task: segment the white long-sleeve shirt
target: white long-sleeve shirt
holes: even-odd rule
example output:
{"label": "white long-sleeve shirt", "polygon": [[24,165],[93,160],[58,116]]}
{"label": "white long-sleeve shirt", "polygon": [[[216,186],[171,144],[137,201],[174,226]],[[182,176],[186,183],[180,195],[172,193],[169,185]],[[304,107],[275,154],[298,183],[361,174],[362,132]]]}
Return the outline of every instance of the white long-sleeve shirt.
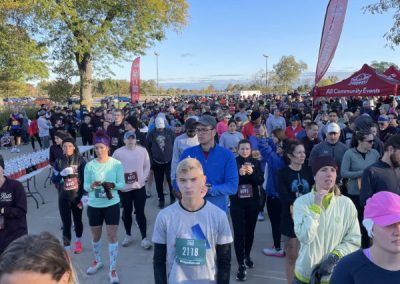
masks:
{"label": "white long-sleeve shirt", "polygon": [[[124,169],[125,179],[125,188],[120,191],[129,191],[142,188],[145,184],[150,172],[150,159],[147,151],[144,147],[137,145],[132,151],[125,146],[117,149],[113,154],[113,158],[119,160],[122,164]],[[128,174],[131,178],[130,182],[128,179]]]}
{"label": "white long-sleeve shirt", "polygon": [[43,117],[39,117],[38,120],[39,137],[42,137],[49,136],[49,134],[50,124],[48,120]]}
{"label": "white long-sleeve shirt", "polygon": [[173,149],[173,155],[171,165],[171,180],[175,179],[175,174],[177,166],[180,160],[180,157],[184,150],[190,147],[199,145],[197,135],[191,138],[185,133],[176,138],[174,142]]}

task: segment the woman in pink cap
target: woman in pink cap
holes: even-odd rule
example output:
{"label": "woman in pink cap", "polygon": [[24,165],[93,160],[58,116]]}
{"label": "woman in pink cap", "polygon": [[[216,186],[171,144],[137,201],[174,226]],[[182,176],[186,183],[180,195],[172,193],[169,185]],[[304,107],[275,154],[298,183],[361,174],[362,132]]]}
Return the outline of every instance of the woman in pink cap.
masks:
{"label": "woman in pink cap", "polygon": [[363,250],[359,250],[343,258],[336,267],[331,279],[331,284],[356,284],[367,283],[371,284],[386,283],[400,283],[400,196],[394,193],[385,191],[380,191],[368,199],[365,207],[363,224],[367,231],[369,236],[373,239],[373,245],[369,248]]}

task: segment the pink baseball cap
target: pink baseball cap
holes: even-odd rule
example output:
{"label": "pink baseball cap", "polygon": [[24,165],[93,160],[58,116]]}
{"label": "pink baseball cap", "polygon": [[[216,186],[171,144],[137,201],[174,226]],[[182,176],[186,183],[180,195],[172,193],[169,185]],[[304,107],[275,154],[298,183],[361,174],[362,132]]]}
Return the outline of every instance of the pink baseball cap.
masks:
{"label": "pink baseball cap", "polygon": [[400,222],[400,195],[390,192],[382,191],[375,194],[370,198],[367,201],[364,211],[364,219],[370,219],[376,224],[380,226],[384,227]]}

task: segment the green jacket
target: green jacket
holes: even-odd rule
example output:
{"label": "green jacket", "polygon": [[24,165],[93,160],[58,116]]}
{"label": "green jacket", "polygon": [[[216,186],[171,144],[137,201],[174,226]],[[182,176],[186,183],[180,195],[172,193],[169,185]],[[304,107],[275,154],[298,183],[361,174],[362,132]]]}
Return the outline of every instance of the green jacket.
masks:
{"label": "green jacket", "polygon": [[[313,267],[318,264],[330,253],[334,253],[342,257],[360,248],[361,242],[360,228],[358,221],[356,208],[350,199],[342,195],[337,196],[332,194],[323,202],[325,206],[322,208],[314,204],[314,191],[313,191],[296,199],[293,212],[294,226],[295,233],[300,243],[300,248],[295,267],[295,273],[298,279],[308,283]],[[328,283],[330,276],[322,278],[323,282]]]}

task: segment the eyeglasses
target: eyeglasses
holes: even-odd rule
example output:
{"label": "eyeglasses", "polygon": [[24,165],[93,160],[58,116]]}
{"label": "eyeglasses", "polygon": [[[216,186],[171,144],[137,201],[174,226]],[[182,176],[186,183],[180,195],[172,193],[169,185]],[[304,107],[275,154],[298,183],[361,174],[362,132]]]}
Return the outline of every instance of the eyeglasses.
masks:
{"label": "eyeglasses", "polygon": [[374,140],[366,140],[363,142],[366,142],[370,144],[373,144]]}
{"label": "eyeglasses", "polygon": [[196,128],[195,131],[197,133],[205,133],[211,130],[213,130],[213,128]]}

